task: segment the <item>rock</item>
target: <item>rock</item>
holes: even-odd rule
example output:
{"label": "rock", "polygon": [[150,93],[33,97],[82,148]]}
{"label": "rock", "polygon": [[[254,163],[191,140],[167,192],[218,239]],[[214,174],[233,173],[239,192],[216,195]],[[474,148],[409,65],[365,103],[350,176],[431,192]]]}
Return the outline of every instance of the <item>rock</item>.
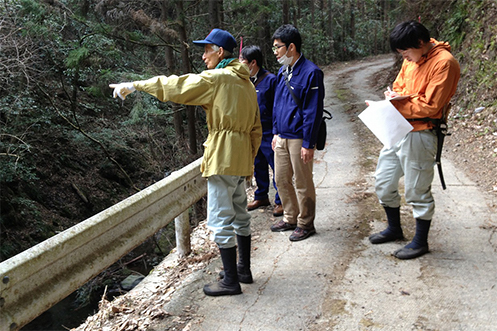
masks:
{"label": "rock", "polygon": [[131,290],[139,284],[145,277],[142,275],[130,275],[121,282],[121,288],[124,290],[129,291]]}

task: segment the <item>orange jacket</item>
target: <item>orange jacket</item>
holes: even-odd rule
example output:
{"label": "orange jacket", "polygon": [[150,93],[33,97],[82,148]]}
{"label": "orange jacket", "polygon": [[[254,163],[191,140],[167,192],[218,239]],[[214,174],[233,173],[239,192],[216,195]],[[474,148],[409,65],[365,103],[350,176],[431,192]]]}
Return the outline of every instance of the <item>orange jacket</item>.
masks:
{"label": "orange jacket", "polygon": [[[415,94],[411,97],[403,100],[393,100],[392,103],[406,119],[427,118],[441,118],[443,108],[450,100],[455,93],[460,76],[460,67],[458,61],[454,58],[450,52],[451,48],[448,43],[430,39],[434,46],[431,50],[416,63],[405,60],[397,77],[393,84],[393,90],[401,95],[408,95]],[[433,128],[432,122],[414,121],[410,123],[414,126],[413,131],[419,131]]]}

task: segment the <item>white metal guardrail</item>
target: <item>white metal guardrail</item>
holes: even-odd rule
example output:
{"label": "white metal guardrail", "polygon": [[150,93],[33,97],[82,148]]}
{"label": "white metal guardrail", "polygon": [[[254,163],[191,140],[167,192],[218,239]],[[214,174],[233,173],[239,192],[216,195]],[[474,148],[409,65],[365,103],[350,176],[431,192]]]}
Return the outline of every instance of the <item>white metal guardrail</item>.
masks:
{"label": "white metal guardrail", "polygon": [[177,237],[177,243],[185,242],[187,246],[177,247],[184,253],[189,252],[189,235],[188,218],[183,214],[193,204],[206,195],[207,188],[205,179],[201,177],[200,168],[201,158],[174,173],[166,178],[92,217],[41,243],[1,263],[0,264],[0,331],[10,331],[17,330],[38,316],[104,270],[176,218],[177,235],[183,236],[183,241]]}

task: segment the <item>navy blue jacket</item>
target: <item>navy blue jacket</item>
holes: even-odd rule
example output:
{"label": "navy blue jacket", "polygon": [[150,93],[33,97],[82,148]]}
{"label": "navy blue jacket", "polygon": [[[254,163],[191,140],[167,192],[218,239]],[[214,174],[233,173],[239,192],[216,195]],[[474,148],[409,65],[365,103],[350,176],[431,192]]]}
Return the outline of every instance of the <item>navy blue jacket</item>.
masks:
{"label": "navy blue jacket", "polygon": [[[267,134],[272,135],[273,118],[273,109],[274,95],[277,82],[276,75],[273,74],[262,68],[261,68],[257,74],[256,86],[257,98],[258,103],[260,111],[260,117],[262,126],[263,134],[265,135]],[[263,77],[267,71],[269,73],[264,77]]]}
{"label": "navy blue jacket", "polygon": [[325,92],[322,72],[315,64],[308,60],[302,55],[294,66],[292,76],[289,83],[296,97],[301,100],[302,109],[297,105],[292,97],[286,84],[283,74],[287,67],[283,66],[279,71],[277,77],[277,85],[274,98],[273,117],[273,134],[278,134],[281,138],[290,139],[303,139],[302,147],[311,149],[315,147],[320,124],[322,120],[324,97]]}

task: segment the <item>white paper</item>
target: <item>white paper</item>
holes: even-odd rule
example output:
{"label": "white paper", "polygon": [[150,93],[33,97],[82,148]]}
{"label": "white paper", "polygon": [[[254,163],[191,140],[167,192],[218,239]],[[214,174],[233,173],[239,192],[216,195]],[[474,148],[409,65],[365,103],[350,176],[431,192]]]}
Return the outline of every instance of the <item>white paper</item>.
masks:
{"label": "white paper", "polygon": [[393,146],[403,138],[413,129],[412,125],[408,122],[388,100],[378,101],[365,101],[370,105],[358,116],[363,122],[381,142],[386,148],[390,148]]}

